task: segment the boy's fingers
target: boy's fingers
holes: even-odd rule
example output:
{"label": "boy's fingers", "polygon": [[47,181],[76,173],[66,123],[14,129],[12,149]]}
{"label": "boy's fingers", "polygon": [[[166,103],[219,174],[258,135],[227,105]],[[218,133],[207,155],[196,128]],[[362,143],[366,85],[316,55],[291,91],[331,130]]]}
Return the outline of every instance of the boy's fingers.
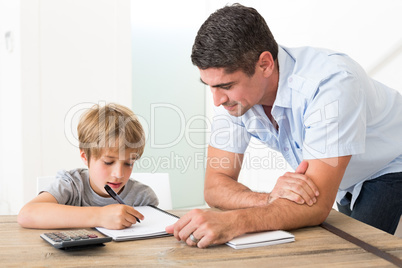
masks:
{"label": "boy's fingers", "polygon": [[144,220],[144,216],[139,212],[132,207],[130,206],[126,206],[128,207],[127,212],[127,213],[140,219],[140,220]]}

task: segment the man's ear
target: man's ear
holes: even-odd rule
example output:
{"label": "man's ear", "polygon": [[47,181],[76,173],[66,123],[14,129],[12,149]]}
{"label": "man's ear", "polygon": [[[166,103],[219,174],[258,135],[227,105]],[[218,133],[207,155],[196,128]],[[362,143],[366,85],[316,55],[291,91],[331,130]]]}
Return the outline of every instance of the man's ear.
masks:
{"label": "man's ear", "polygon": [[275,68],[275,61],[274,61],[271,53],[267,51],[265,51],[261,53],[259,58],[258,65],[261,69],[264,75],[264,76],[269,77],[273,72]]}
{"label": "man's ear", "polygon": [[80,149],[80,156],[82,160],[86,166],[89,166],[88,160],[86,155],[83,149]]}

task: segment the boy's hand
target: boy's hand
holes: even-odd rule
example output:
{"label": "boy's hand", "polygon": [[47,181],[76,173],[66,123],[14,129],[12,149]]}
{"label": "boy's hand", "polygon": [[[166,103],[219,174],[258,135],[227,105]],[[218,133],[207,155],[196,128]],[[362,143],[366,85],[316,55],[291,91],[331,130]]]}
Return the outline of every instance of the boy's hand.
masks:
{"label": "boy's hand", "polygon": [[268,204],[280,198],[284,198],[299,204],[303,204],[305,203],[311,206],[316,203],[317,199],[316,198],[319,194],[318,188],[310,178],[304,175],[308,167],[308,161],[302,161],[294,173],[290,172],[285,173],[283,176],[279,177],[275,186],[270,195],[268,200]]}
{"label": "boy's hand", "polygon": [[137,222],[135,217],[139,218],[140,220],[144,220],[144,216],[132,207],[127,205],[117,204],[109,205],[101,208],[100,222],[102,227],[109,229],[123,229],[129,227]]}

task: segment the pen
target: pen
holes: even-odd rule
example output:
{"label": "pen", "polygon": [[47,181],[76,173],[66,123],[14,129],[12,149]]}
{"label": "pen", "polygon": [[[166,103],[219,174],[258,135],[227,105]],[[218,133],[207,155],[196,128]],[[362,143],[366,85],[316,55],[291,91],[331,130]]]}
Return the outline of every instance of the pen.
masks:
{"label": "pen", "polygon": [[[122,200],[118,194],[113,191],[113,190],[109,185],[105,185],[104,187],[108,194],[119,203],[125,205],[124,201]],[[140,222],[139,218],[138,218],[135,216],[134,216],[139,224]]]}

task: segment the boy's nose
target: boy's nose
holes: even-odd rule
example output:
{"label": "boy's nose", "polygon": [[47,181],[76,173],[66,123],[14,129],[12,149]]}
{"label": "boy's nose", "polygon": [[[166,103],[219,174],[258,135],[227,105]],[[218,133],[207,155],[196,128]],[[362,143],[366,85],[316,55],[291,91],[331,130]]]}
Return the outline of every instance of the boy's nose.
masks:
{"label": "boy's nose", "polygon": [[112,175],[117,178],[122,178],[124,175],[123,171],[123,167],[119,165],[118,165],[114,168],[113,173]]}
{"label": "boy's nose", "polygon": [[213,97],[214,105],[217,107],[224,103],[228,101],[228,97],[227,96],[221,89],[213,88],[211,86],[211,90]]}

